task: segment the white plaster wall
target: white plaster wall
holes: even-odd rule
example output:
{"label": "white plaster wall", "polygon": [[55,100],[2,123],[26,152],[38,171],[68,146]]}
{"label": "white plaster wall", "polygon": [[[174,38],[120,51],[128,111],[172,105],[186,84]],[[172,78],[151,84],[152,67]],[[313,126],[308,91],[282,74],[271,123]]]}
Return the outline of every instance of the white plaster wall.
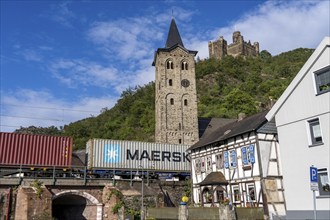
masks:
{"label": "white plaster wall", "polygon": [[[283,177],[287,210],[313,210],[313,201],[312,192],[310,188],[309,166],[313,165],[318,168],[326,168],[330,176],[330,146],[329,141],[330,131],[330,92],[325,93],[320,95],[316,95],[316,90],[314,72],[325,67],[330,65],[330,48],[326,47],[310,66],[311,67],[306,69],[307,73],[290,95],[276,114],[276,123],[278,128],[278,132],[280,149],[283,173]],[[319,118],[324,145],[309,147],[309,130],[307,121],[317,117]],[[326,198],[317,198],[317,210],[329,210],[330,204],[330,197]]]}
{"label": "white plaster wall", "polygon": [[[309,69],[308,72],[293,92],[288,98],[277,114],[276,117],[276,125],[279,127],[289,123],[293,123],[319,114],[328,112],[329,114],[330,108],[329,104],[330,96],[330,92],[320,95],[316,95],[316,88],[315,83],[314,72],[325,67],[330,65],[330,47],[327,47],[320,56]],[[282,138],[281,136],[278,137]]]}
{"label": "white plaster wall", "polygon": [[[329,114],[320,116],[320,121],[327,122],[328,123],[322,123],[321,127],[323,134],[327,133],[329,135],[323,135],[324,143],[325,144],[313,147],[309,147],[307,135],[308,135],[306,127],[306,121],[302,121],[284,126],[278,128],[279,140],[282,160],[283,172],[283,177],[287,210],[313,210],[313,203],[312,192],[310,189],[310,180],[309,167],[313,165],[318,168],[327,168],[329,176],[330,172],[330,162],[329,157],[330,153],[329,148],[329,136],[330,132],[329,127]],[[317,198],[317,209],[322,210],[329,210],[330,204],[330,198]]]}

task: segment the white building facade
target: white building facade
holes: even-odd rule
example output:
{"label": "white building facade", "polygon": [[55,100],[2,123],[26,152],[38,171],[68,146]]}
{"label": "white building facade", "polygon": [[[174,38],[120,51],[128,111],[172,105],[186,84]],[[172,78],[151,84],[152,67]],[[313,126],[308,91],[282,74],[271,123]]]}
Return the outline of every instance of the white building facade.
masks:
{"label": "white building facade", "polygon": [[314,206],[313,191],[311,190],[310,171],[311,166],[318,168],[318,191],[316,191],[316,213],[317,219],[330,219],[330,190],[329,186],[330,158],[330,96],[330,37],[325,37],[282,95],[266,116],[269,121],[275,118],[278,132],[283,172],[284,191],[286,202],[286,219],[314,219]]}
{"label": "white building facade", "polygon": [[[214,131],[191,147],[192,167],[193,195],[194,203],[204,206],[217,206],[221,203],[228,203],[234,206],[241,207],[263,207],[264,214],[271,219],[273,216],[282,217],[285,213],[285,201],[283,193],[282,175],[280,161],[279,149],[275,124],[274,122],[267,122],[265,117],[266,113],[264,112],[239,121],[228,124]],[[222,180],[218,179],[214,179],[212,184],[205,183],[205,180],[212,178],[216,172],[223,177]],[[228,184],[222,184],[225,180]]]}

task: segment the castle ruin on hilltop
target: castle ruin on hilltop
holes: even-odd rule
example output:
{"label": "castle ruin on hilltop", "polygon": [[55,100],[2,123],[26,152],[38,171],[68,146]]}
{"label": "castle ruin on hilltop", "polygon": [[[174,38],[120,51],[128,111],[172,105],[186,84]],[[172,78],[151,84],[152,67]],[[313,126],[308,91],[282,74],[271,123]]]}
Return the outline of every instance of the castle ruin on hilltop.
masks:
{"label": "castle ruin on hilltop", "polygon": [[258,56],[259,52],[259,43],[254,41],[253,46],[249,40],[249,42],[245,42],[243,37],[240,32],[241,31],[235,31],[233,34],[233,43],[228,45],[227,46],[227,41],[222,37],[224,36],[220,36],[218,40],[216,40],[213,42],[210,41],[208,44],[209,50],[209,58],[212,58],[221,59],[226,56],[229,55],[236,57],[237,56],[245,56],[243,57],[252,56]]}

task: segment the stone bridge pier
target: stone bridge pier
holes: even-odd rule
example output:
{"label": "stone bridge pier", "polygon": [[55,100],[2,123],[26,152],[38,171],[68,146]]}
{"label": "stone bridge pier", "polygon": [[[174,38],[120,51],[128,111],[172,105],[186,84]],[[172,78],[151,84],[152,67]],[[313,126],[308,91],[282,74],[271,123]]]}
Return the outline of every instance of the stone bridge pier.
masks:
{"label": "stone bridge pier", "polygon": [[92,180],[87,182],[76,180],[66,179],[53,181],[48,179],[28,179],[0,178],[0,219],[11,220],[49,220],[53,219],[62,220],[115,220],[134,217],[132,215],[138,216],[141,209],[142,201],[142,197],[144,207],[164,207],[170,201],[174,204],[179,204],[183,193],[187,187],[187,182],[175,182],[157,181],[146,183],[142,186],[142,182],[138,181],[133,182],[129,181],[124,181]]}
{"label": "stone bridge pier", "polygon": [[116,198],[109,198],[109,191],[115,187],[109,186],[99,186],[87,187],[89,186],[79,187],[75,186],[71,187],[42,186],[38,187],[20,186],[13,192],[16,196],[12,196],[15,201],[11,204],[15,204],[14,211],[15,220],[46,220],[53,218],[63,220],[104,220],[108,219],[114,220],[118,218],[117,215],[112,214],[112,208],[116,202]]}

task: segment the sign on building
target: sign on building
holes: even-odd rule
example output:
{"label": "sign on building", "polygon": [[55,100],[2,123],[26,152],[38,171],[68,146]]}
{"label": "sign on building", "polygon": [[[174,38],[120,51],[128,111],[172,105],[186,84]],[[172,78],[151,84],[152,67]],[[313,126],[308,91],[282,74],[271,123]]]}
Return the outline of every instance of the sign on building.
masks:
{"label": "sign on building", "polygon": [[317,168],[312,166],[311,168],[310,166],[310,186],[312,191],[318,191],[318,170]]}

